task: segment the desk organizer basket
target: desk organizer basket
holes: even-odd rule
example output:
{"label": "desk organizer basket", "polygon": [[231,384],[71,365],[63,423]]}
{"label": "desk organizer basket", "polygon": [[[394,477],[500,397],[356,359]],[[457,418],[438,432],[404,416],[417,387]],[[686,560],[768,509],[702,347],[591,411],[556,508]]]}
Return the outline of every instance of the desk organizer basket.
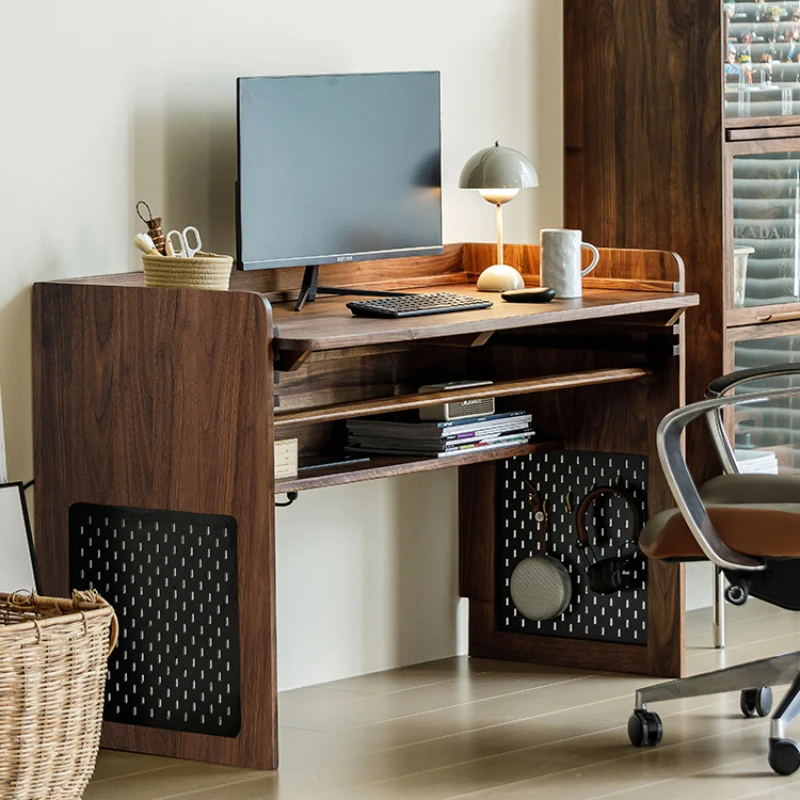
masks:
{"label": "desk organizer basket", "polygon": [[113,609],[95,592],[74,592],[72,599],[57,599],[18,592],[12,595],[0,594],[0,800],[79,800],[93,772],[100,740],[108,657],[116,643],[118,626]]}
{"label": "desk organizer basket", "polygon": [[152,287],[194,288],[198,289],[225,290],[229,288],[230,276],[233,265],[233,257],[201,252],[192,258],[186,258],[152,255],[143,255],[142,259],[146,286]]}

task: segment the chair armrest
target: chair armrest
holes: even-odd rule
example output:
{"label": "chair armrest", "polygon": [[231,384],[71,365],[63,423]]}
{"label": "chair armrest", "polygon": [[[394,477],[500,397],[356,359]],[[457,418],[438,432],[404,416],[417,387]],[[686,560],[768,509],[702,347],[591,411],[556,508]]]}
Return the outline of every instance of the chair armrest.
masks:
{"label": "chair armrest", "polygon": [[715,379],[708,387],[705,394],[706,399],[713,399],[724,395],[737,386],[757,380],[794,375],[800,376],[800,363],[786,363],[742,370],[732,372]]}
{"label": "chair armrest", "polygon": [[[710,400],[721,397],[739,386],[758,380],[795,375],[800,376],[800,363],[785,363],[736,371],[722,376],[713,381],[708,387],[705,394],[706,399]],[[735,457],[735,451],[726,433],[720,407],[707,412],[706,417],[712,439],[720,461],[725,472],[729,474],[738,474],[739,470]]]}
{"label": "chair armrest", "polygon": [[701,415],[718,414],[720,409],[730,405],[796,396],[800,394],[800,387],[793,389],[774,389],[744,396],[719,397],[697,402],[671,412],[660,423],[657,433],[657,446],[660,460],[669,486],[684,519],[696,541],[709,560],[722,569],[740,571],[758,571],[764,568],[763,562],[732,550],[724,543],[709,518],[690,473],[682,450],[682,433],[689,422]]}

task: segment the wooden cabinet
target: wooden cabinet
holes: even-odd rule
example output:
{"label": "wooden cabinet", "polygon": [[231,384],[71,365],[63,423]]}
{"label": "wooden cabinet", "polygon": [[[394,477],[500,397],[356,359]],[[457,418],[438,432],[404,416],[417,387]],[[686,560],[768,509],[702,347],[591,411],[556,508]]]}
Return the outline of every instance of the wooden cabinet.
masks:
{"label": "wooden cabinet", "polygon": [[[711,379],[733,368],[800,359],[800,100],[800,2],[762,3],[714,0],[655,0],[649,3],[602,0],[589,4],[576,0],[565,0],[565,226],[583,229],[585,239],[599,246],[669,249],[681,254],[686,264],[687,289],[701,294],[701,305],[687,314],[687,400],[699,400]],[[690,457],[697,477],[707,477],[719,469],[698,425],[689,438]],[[789,427],[773,434],[783,461],[800,463]],[[736,420],[742,446],[750,447],[744,411]]]}

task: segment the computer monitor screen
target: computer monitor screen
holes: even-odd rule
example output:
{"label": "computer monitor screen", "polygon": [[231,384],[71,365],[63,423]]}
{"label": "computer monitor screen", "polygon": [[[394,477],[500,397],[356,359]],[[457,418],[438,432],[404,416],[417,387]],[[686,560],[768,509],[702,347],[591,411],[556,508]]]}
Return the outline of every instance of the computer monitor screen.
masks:
{"label": "computer monitor screen", "polygon": [[390,73],[248,78],[238,79],[239,172],[238,177],[238,259],[240,269],[258,269],[437,254],[442,252],[441,200],[440,85],[438,72]]}

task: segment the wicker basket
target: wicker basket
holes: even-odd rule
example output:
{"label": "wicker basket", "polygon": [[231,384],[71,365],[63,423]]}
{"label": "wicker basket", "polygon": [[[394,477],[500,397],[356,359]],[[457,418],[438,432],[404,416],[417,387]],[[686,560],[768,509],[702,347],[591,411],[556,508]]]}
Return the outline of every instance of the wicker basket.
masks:
{"label": "wicker basket", "polygon": [[94,592],[74,592],[72,600],[50,598],[19,592],[12,595],[0,594],[0,800],[79,800],[93,772],[100,740],[108,656],[116,643],[117,625],[113,609]]}
{"label": "wicker basket", "polygon": [[194,258],[184,258],[154,255],[143,255],[142,259],[146,286],[152,287],[196,288],[201,289],[225,290],[229,288],[230,276],[233,265],[232,257],[200,252]]}

